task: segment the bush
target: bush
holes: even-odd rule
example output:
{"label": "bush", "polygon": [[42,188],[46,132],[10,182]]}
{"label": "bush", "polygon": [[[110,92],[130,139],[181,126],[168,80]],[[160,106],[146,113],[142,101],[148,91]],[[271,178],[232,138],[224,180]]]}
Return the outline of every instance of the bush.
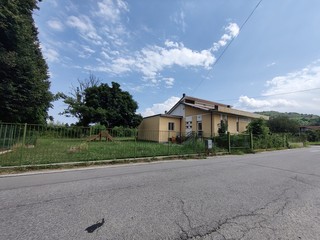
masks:
{"label": "bush", "polygon": [[275,148],[279,148],[288,147],[288,144],[286,136],[282,134],[269,134],[267,135],[255,135],[253,141],[254,149],[262,149]]}

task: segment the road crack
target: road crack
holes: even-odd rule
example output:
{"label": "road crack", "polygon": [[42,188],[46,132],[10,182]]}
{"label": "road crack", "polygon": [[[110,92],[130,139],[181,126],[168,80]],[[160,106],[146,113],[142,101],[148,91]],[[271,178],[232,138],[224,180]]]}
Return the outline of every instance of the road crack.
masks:
{"label": "road crack", "polygon": [[[177,239],[185,240],[192,239],[202,239],[209,236],[211,237],[215,234],[224,240],[229,239],[244,239],[250,232],[255,231],[264,230],[265,237],[269,239],[276,236],[276,229],[270,226],[271,224],[270,220],[284,215],[286,209],[292,200],[298,198],[298,193],[289,192],[294,188],[290,187],[282,190],[280,194],[274,199],[264,204],[264,205],[246,213],[240,213],[230,217],[227,217],[221,220],[200,225],[196,227],[193,226],[191,219],[187,212],[185,201],[179,198],[178,199],[180,210],[187,223],[184,229],[181,223],[175,222],[181,231]],[[235,238],[234,235],[238,235]]]}

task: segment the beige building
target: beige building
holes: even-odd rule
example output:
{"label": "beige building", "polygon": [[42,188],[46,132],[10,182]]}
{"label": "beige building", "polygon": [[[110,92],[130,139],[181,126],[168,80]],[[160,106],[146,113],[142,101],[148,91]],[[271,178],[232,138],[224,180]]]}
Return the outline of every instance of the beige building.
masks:
{"label": "beige building", "polygon": [[227,124],[227,130],[232,134],[241,133],[245,131],[248,124],[252,119],[263,118],[267,120],[270,119],[266,116],[252,113],[231,108],[232,106],[183,95],[183,96],[169,111],[164,114],[160,114],[144,118],[138,129],[138,139],[151,141],[162,142],[174,141],[176,139],[183,136],[187,136],[191,134],[195,134],[199,137],[209,138],[217,135],[222,121]]}

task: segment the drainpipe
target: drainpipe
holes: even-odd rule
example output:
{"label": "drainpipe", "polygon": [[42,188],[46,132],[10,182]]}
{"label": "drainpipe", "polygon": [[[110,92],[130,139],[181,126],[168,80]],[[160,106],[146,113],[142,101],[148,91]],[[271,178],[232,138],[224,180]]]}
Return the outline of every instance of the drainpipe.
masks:
{"label": "drainpipe", "polygon": [[180,139],[182,136],[182,118],[180,118]]}
{"label": "drainpipe", "polygon": [[213,128],[212,117],[212,111],[210,111],[211,121],[210,120],[211,126],[211,139],[213,136],[212,135],[213,131],[212,126]]}

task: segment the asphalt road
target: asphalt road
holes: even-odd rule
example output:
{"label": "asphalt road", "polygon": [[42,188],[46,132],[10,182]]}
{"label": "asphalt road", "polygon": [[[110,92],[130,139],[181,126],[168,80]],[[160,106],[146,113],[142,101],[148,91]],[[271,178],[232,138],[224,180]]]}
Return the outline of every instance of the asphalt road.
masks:
{"label": "asphalt road", "polygon": [[95,169],[36,174],[19,176],[0,177],[0,240],[22,239],[31,239],[148,239],[255,239],[259,240],[270,239],[304,239],[308,240],[320,239],[320,147],[278,151],[247,155],[215,157],[203,160],[174,161],[148,164],[106,167]]}

